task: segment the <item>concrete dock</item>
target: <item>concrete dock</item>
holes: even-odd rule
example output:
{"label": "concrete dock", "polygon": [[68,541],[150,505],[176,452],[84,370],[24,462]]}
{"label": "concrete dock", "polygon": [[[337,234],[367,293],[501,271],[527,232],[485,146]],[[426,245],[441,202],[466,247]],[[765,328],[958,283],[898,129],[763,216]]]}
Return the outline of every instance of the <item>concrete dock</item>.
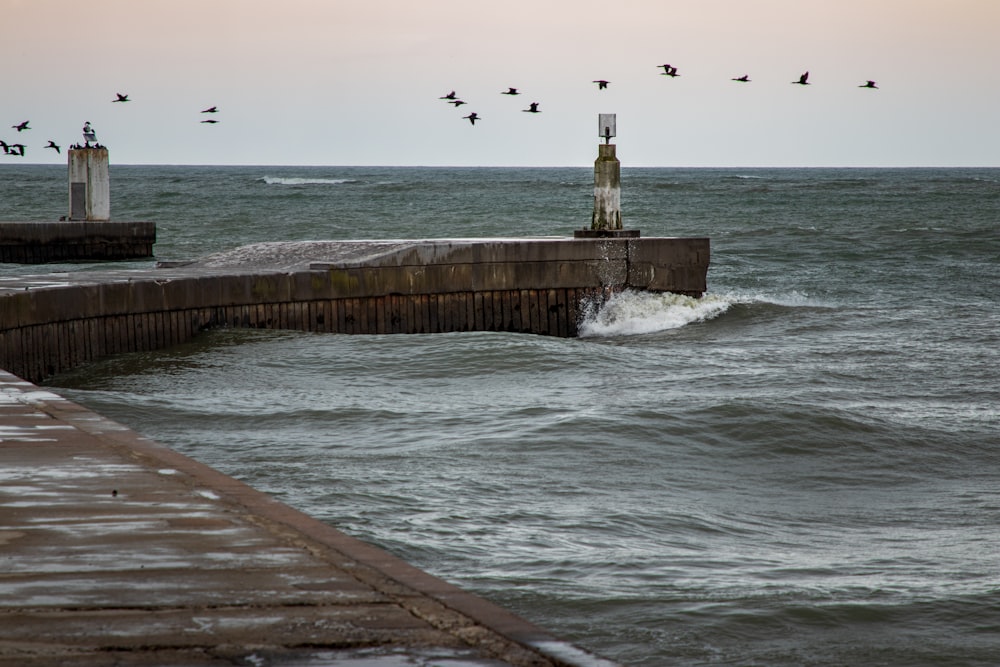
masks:
{"label": "concrete dock", "polygon": [[488,667],[564,665],[605,666],[612,664],[580,650],[495,605],[421,571],[379,549],[359,541],[282,504],[236,480],[215,471],[50,392],[0,370],[0,666],[83,665],[295,665]]}

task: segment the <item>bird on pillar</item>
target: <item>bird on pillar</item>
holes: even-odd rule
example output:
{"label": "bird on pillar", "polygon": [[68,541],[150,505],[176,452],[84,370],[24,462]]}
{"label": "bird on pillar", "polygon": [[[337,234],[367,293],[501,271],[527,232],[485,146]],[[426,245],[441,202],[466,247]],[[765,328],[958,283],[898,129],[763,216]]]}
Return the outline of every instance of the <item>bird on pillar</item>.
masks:
{"label": "bird on pillar", "polygon": [[90,141],[97,142],[96,133],[93,129],[89,121],[85,121],[82,131],[85,142],[85,147],[90,148]]}

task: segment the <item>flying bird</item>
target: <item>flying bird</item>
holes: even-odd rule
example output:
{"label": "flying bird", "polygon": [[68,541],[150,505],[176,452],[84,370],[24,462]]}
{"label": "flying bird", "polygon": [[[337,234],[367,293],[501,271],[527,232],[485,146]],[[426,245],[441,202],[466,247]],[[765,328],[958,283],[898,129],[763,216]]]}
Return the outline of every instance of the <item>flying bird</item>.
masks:
{"label": "flying bird", "polygon": [[439,99],[450,100],[458,99],[456,93],[454,90],[443,96],[439,97]]}
{"label": "flying bird", "polygon": [[529,108],[522,110],[523,112],[536,113],[540,113],[540,110],[538,109],[539,103],[537,102],[533,102],[529,104]]}
{"label": "flying bird", "polygon": [[453,104],[456,108],[462,105],[467,104],[465,101],[458,99],[454,99],[456,100],[449,100],[448,103]]}
{"label": "flying bird", "polygon": [[57,153],[61,153],[61,149],[60,146],[56,145],[52,140],[48,140],[48,144],[44,147],[46,148],[50,148],[54,149]]}
{"label": "flying bird", "polygon": [[16,144],[10,144],[9,146],[5,145],[5,152],[11,155],[16,156],[25,156],[25,145],[18,143]]}
{"label": "flying bird", "polygon": [[511,87],[509,87],[507,91],[504,91],[500,94],[509,95],[518,95],[520,94],[517,88]]}
{"label": "flying bird", "polygon": [[27,129],[33,129],[29,127],[29,122],[27,120],[19,124],[10,126],[20,132]]}
{"label": "flying bird", "polygon": [[750,82],[750,80],[747,74],[743,75],[739,77],[733,78],[730,80],[741,82]]}
{"label": "flying bird", "polygon": [[595,80],[592,82],[598,84],[598,89],[606,89],[610,82],[606,80]]}
{"label": "flying bird", "polygon": [[808,82],[809,72],[807,71],[801,75],[797,81],[790,82],[793,84],[810,85]]}
{"label": "flying bird", "polygon": [[201,111],[201,113],[217,113],[218,111],[217,106],[213,106],[208,108]]}
{"label": "flying bird", "polygon": [[6,141],[0,140],[0,146],[3,150],[5,154],[9,154],[10,152],[10,145],[5,142]]}
{"label": "flying bird", "polygon": [[220,121],[213,119],[208,119],[200,121],[202,123],[215,124],[220,122]]}
{"label": "flying bird", "polygon": [[868,79],[866,83],[859,86],[863,88],[878,89],[876,82]]}
{"label": "flying bird", "polygon": [[481,119],[476,112],[471,112],[470,115],[462,117],[465,119],[468,119],[473,126],[477,120],[481,120]]}
{"label": "flying bird", "polygon": [[116,93],[116,99],[112,100],[113,104],[115,102],[126,102],[130,101],[128,97],[128,94]]}
{"label": "flying bird", "polygon": [[662,74],[667,76],[676,77],[680,75],[677,72],[677,68],[672,66],[668,64],[664,64],[659,66],[664,68],[664,72]]}

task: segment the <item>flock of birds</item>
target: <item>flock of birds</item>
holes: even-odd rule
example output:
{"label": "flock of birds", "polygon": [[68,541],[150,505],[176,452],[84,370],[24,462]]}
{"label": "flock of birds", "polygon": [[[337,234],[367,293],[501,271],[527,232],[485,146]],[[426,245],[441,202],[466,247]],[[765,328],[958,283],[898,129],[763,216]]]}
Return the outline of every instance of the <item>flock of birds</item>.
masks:
{"label": "flock of birds", "polygon": [[[89,121],[85,121],[82,131],[84,144],[73,144],[70,149],[89,148],[93,142],[95,148],[103,147],[97,143],[96,132]],[[0,139],[0,147],[5,155],[19,157],[24,157],[26,145],[22,143],[9,143]],[[29,119],[11,126],[19,133],[31,129]],[[128,94],[116,93],[116,98],[110,101],[114,103],[123,103],[131,101]],[[47,144],[44,148],[52,149],[61,154],[61,147],[52,140],[48,140]],[[213,114],[218,113],[218,109],[215,105],[201,111],[202,114]],[[220,122],[213,117],[200,121],[201,123],[214,124]]]}
{"label": "flock of birds", "polygon": [[[457,108],[468,103],[458,97],[457,92],[453,90],[439,98],[448,102]],[[680,76],[677,67],[665,63],[656,67],[664,70],[659,74],[673,78]],[[798,85],[810,85],[808,70],[790,83]],[[540,113],[540,102],[533,102],[522,112],[533,113]],[[483,118],[476,112],[471,112],[470,114],[461,118],[469,120],[472,125]],[[601,90],[606,90],[611,82],[603,79],[591,81]],[[871,89],[878,89],[876,82],[872,80],[868,80],[857,87]],[[743,83],[751,82],[749,75],[745,74],[738,77],[732,77],[732,81]],[[502,95],[520,95],[518,88],[510,87],[505,91],[501,91]]]}

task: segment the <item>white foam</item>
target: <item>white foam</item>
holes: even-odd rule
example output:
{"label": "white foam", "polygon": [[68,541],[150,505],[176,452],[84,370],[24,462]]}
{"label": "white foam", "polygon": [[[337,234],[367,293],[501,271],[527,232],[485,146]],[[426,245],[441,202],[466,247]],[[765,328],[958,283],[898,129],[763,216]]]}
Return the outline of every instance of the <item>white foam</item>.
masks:
{"label": "white foam", "polygon": [[260,180],[269,185],[336,185],[348,183],[353,183],[358,181],[351,179],[337,179],[315,178],[289,177],[277,177],[265,176]]}
{"label": "white foam", "polygon": [[676,294],[626,291],[615,294],[598,309],[586,314],[579,328],[580,337],[644,334],[678,328],[693,323],[712,319],[725,312],[734,303],[723,296],[707,295],[700,299]]}

